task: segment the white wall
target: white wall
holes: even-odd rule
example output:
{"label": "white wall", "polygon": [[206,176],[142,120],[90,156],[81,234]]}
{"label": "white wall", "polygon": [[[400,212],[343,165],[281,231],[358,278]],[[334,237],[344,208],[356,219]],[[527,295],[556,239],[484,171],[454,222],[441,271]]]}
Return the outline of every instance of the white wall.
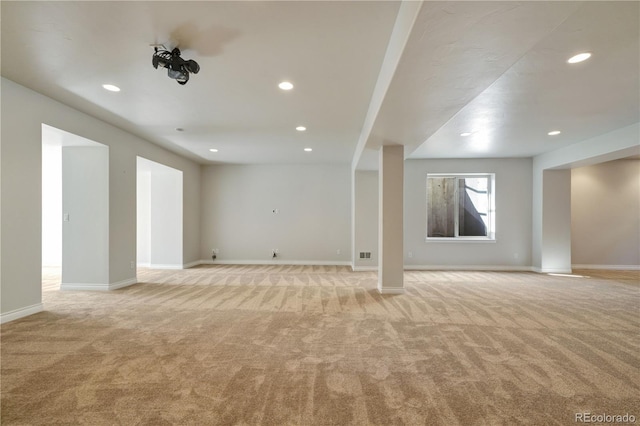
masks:
{"label": "white wall", "polygon": [[183,189],[182,172],[172,169],[163,166],[163,170],[159,171],[155,170],[151,172],[150,193],[150,263],[152,268],[182,268],[183,264],[183,237],[182,233],[183,221],[183,207],[182,203]]}
{"label": "white wall", "polygon": [[[405,160],[404,200],[404,244],[405,248],[404,261],[407,268],[428,268],[449,267],[453,268],[528,269],[531,264],[531,209],[532,163],[531,159],[441,159],[437,160]],[[425,242],[426,232],[426,181],[427,173],[495,173],[496,242]],[[409,258],[409,251],[414,255]]]}
{"label": "white wall", "polygon": [[109,283],[116,284],[135,282],[135,269],[130,268],[130,262],[136,260],[136,156],[138,155],[183,171],[184,187],[184,262],[191,262],[200,259],[200,165],[159,147],[131,134],[14,83],[2,77],[1,115],[1,204],[1,256],[0,312],[4,321],[41,308],[41,275],[42,201],[41,197],[42,181],[42,122],[109,146],[110,150],[109,175]]}
{"label": "white wall", "polygon": [[150,226],[151,222],[150,200],[151,198],[151,172],[137,170],[137,190],[136,194],[137,200],[137,226],[136,230],[137,234],[137,266],[149,267],[151,262]]}
{"label": "white wall", "polygon": [[179,269],[183,267],[183,185],[182,172],[138,156],[137,164],[137,263],[141,266],[166,269]]}
{"label": "white wall", "polygon": [[[378,188],[379,184],[377,171],[359,171],[355,170],[354,219],[354,259],[353,264],[354,270],[365,270],[373,268],[377,268],[378,262]],[[371,252],[371,259],[359,259],[359,252]]]}
{"label": "white wall", "polygon": [[64,218],[62,233],[62,278],[61,289],[69,289],[83,287],[92,287],[95,283],[107,287],[109,283],[109,154],[108,147],[62,147],[62,207]]}
{"label": "white wall", "polygon": [[574,267],[598,267],[628,269],[640,269],[640,159],[627,159],[607,162],[595,165],[573,169],[571,173],[571,244],[572,262]]}
{"label": "white wall", "polygon": [[[203,167],[202,176],[202,237],[201,256],[203,260],[211,259],[211,249],[218,248],[217,262],[274,262],[271,255],[273,248],[281,251],[275,262],[288,263],[306,262],[320,264],[350,264],[350,171],[348,165],[214,165]],[[280,213],[273,213],[276,208]]]}
{"label": "white wall", "polygon": [[541,264],[540,268],[535,267],[538,272],[565,273],[571,273],[571,251],[570,247],[571,235],[571,208],[570,204],[571,188],[571,179],[570,170],[544,170],[542,178],[542,193]]}

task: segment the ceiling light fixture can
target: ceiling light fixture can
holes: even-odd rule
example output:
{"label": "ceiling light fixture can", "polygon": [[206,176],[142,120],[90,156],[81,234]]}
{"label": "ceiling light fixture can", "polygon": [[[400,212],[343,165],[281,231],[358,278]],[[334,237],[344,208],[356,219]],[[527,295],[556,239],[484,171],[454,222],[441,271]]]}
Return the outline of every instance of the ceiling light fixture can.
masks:
{"label": "ceiling light fixture can", "polygon": [[555,136],[560,134],[562,132],[558,130],[556,130],[548,132],[548,135],[551,136]]}
{"label": "ceiling light fixture can", "polygon": [[304,148],[304,151],[307,152],[311,152],[312,150],[312,148]]}
{"label": "ceiling light fixture can", "polygon": [[114,85],[110,84],[103,84],[102,87],[106,90],[113,92],[119,92],[121,89],[118,87]]}
{"label": "ceiling light fixture can", "polygon": [[287,81],[282,81],[284,82],[279,83],[278,87],[283,90],[290,90],[294,87],[292,83]]}
{"label": "ceiling light fixture can", "polygon": [[306,131],[306,127],[304,126],[299,126],[295,128],[297,129],[296,130],[300,132]]}
{"label": "ceiling light fixture can", "polygon": [[208,150],[211,152],[215,152],[213,153],[218,152],[218,149],[213,148]]}
{"label": "ceiling light fixture can", "polygon": [[460,136],[465,137],[469,136],[473,133],[469,132],[464,132],[460,134]]}
{"label": "ceiling light fixture can", "polygon": [[568,63],[573,64],[581,62],[586,60],[590,58],[592,53],[588,52],[584,52],[573,56],[567,60]]}

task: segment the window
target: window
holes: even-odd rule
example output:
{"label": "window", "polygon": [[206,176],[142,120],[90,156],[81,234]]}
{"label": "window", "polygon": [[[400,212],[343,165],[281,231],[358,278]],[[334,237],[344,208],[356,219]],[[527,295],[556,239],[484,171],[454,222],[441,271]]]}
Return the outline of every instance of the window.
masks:
{"label": "window", "polygon": [[488,240],[495,240],[495,210],[493,197],[494,189],[494,174],[427,174],[427,239]]}

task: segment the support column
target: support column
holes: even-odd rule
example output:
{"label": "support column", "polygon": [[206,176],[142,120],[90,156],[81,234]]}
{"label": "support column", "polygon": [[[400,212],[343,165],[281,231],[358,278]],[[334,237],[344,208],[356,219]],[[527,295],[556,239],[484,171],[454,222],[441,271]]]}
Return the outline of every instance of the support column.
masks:
{"label": "support column", "polygon": [[544,170],[542,188],[542,217],[540,265],[540,272],[571,273],[571,170],[566,169],[562,170]]}
{"label": "support column", "polygon": [[404,146],[398,145],[381,147],[379,157],[379,222],[378,243],[379,247],[378,289],[381,293],[404,293],[403,274],[403,193],[404,171]]}

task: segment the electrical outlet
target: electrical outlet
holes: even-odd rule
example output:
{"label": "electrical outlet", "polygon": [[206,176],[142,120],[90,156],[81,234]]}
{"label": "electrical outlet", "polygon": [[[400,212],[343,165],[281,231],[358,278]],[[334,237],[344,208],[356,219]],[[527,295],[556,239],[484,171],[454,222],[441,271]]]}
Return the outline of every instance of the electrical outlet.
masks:
{"label": "electrical outlet", "polygon": [[409,258],[413,258],[413,252],[409,251],[411,252],[408,252],[408,256]]}
{"label": "electrical outlet", "polygon": [[341,249],[337,249],[336,253],[338,254],[336,255],[340,255],[341,253]]}
{"label": "electrical outlet", "polygon": [[130,267],[131,269],[135,269],[135,261],[131,261],[130,263]]}
{"label": "electrical outlet", "polygon": [[278,254],[279,254],[279,249],[275,249],[275,253]]}
{"label": "electrical outlet", "polygon": [[219,249],[217,248],[213,248],[212,250],[212,254],[214,255],[218,255],[219,253]]}

